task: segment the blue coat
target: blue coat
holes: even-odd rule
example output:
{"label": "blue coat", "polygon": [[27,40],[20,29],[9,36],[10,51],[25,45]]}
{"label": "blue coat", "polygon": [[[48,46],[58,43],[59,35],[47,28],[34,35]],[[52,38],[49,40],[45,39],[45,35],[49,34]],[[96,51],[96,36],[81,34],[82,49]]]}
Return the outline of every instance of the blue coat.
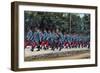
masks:
{"label": "blue coat", "polygon": [[33,36],[33,40],[38,43],[41,41],[42,37],[42,33],[40,32],[34,32]]}
{"label": "blue coat", "polygon": [[29,30],[26,36],[27,40],[32,40],[33,34],[34,33],[30,30]]}

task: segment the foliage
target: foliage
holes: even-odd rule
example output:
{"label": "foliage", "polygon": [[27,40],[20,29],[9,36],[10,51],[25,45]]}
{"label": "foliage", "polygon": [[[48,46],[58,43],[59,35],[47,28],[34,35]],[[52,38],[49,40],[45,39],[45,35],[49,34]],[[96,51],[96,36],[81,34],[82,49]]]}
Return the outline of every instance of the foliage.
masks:
{"label": "foliage", "polygon": [[45,30],[50,30],[59,29],[63,32],[72,33],[81,34],[79,33],[85,34],[89,34],[90,32],[90,14],[73,13],[65,13],[51,12],[37,12],[29,11],[25,11],[24,14],[25,31],[26,33],[28,29],[33,28],[33,32],[35,27],[36,27],[42,30],[47,29]]}

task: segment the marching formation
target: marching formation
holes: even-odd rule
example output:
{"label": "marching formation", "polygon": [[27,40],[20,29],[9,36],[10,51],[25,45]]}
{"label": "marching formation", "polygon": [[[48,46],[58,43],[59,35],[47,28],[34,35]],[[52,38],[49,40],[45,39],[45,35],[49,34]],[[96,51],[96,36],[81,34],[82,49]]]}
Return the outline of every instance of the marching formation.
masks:
{"label": "marching formation", "polygon": [[84,36],[77,34],[67,34],[66,32],[62,32],[58,29],[52,30],[44,30],[46,29],[42,30],[38,29],[39,28],[34,28],[34,31],[31,29],[28,30],[26,36],[25,37],[24,44],[24,48],[26,48],[28,46],[32,46],[31,52],[32,50],[33,52],[36,47],[38,52],[39,51],[42,49],[46,50],[50,49],[54,51],[56,49],[58,49],[60,52],[63,48],[67,49],[68,48],[72,49],[70,48],[82,48],[87,47],[85,48],[90,48],[90,36],[86,35]]}

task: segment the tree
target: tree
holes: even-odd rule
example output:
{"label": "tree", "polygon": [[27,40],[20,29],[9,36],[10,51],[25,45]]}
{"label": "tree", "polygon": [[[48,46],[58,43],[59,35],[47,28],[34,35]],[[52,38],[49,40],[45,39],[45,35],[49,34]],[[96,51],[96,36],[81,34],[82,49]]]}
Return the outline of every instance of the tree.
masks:
{"label": "tree", "polygon": [[51,12],[43,12],[29,11],[25,11],[24,14],[25,31],[25,33],[26,33],[28,29],[32,27],[34,32],[34,28],[37,27],[41,30],[45,30],[44,29],[48,30],[59,29],[63,32],[72,33],[70,34],[75,33],[79,34],[81,33],[86,34],[90,33],[90,15],[88,14],[74,13],[65,13]]}
{"label": "tree", "polygon": [[90,14],[85,14],[83,18],[82,17],[83,25],[83,33],[86,34],[90,34]]}

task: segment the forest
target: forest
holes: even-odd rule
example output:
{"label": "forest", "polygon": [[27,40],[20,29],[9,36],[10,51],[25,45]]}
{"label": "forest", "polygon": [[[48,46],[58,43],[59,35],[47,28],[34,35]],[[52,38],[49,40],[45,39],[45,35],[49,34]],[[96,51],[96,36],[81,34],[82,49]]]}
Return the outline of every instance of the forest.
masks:
{"label": "forest", "polygon": [[45,30],[43,29],[50,30],[59,29],[62,33],[65,32],[69,34],[73,34],[73,33],[85,35],[90,35],[90,14],[84,13],[65,13],[51,12],[47,12],[33,11],[24,11],[24,28],[25,34],[27,33],[28,29],[32,28],[33,32],[34,30],[34,28],[37,27],[41,30]]}

